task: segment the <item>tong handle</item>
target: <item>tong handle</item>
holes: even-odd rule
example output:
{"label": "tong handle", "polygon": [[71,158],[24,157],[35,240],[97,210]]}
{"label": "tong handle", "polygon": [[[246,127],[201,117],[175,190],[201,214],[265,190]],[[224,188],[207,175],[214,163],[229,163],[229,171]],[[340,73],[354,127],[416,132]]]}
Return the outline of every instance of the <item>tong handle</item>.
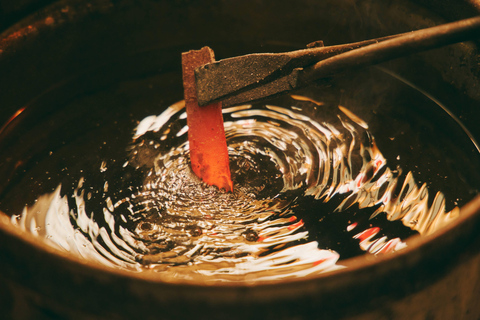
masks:
{"label": "tong handle", "polygon": [[337,73],[372,65],[416,53],[467,40],[480,38],[480,16],[475,17],[433,27],[396,35],[347,44],[327,47],[318,47],[277,54],[253,54],[221,60],[217,62],[200,67],[195,70],[198,100],[200,105],[222,100],[224,106],[248,102],[304,87],[316,80],[332,76]]}
{"label": "tong handle", "polygon": [[298,85],[307,84],[317,79],[327,77],[348,69],[354,69],[380,63],[397,58],[424,51],[467,40],[480,38],[480,16],[475,17],[421,30],[414,31],[374,44],[339,54],[320,61],[314,65],[305,69],[299,73]]}

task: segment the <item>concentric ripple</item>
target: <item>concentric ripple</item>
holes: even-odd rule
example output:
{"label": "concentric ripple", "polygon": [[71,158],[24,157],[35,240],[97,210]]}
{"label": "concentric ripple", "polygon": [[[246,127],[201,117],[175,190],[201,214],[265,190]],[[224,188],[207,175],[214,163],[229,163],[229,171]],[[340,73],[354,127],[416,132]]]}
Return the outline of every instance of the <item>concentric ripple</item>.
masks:
{"label": "concentric ripple", "polygon": [[190,171],[186,119],[183,101],[167,108],[162,114],[149,116],[140,121],[127,148],[127,162],[105,160],[98,169],[102,179],[93,186],[81,179],[73,193],[63,192],[60,184],[54,193],[41,196],[34,205],[26,207],[21,215],[13,216],[12,223],[48,239],[51,244],[87,258],[112,266],[135,271],[150,270],[167,273],[177,278],[222,281],[241,281],[274,280],[289,277],[297,277],[341,268],[341,258],[357,255],[361,252],[381,254],[403,249],[405,238],[416,233],[429,234],[458,216],[458,208],[446,213],[444,196],[438,192],[432,200],[426,185],[418,187],[411,172],[403,173],[401,168],[391,169],[377,146],[367,123],[343,106],[336,106],[333,112],[322,103],[306,97],[293,95],[283,99],[281,105],[246,105],[223,109],[234,191],[229,194],[204,184]]}

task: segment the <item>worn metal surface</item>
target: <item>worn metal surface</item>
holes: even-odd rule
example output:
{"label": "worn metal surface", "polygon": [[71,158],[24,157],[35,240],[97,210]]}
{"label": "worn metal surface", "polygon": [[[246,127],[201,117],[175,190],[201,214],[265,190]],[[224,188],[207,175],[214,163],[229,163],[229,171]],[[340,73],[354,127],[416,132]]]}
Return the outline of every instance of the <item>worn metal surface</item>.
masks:
{"label": "worn metal surface", "polygon": [[425,29],[413,31],[409,33],[348,44],[300,50],[291,52],[272,54],[253,54],[221,60],[198,67],[195,71],[198,99],[200,106],[222,100],[225,106],[246,103],[304,87],[322,78],[334,76],[339,73],[376,64],[407,55],[467,40],[480,38],[480,16]]}

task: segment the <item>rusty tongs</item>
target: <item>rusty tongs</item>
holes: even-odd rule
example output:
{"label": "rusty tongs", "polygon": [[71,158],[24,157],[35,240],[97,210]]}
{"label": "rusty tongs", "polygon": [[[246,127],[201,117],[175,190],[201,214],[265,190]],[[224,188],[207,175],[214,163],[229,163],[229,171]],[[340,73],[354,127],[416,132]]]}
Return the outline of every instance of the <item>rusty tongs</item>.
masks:
{"label": "rusty tongs", "polygon": [[224,106],[249,102],[304,87],[316,80],[329,77],[337,73],[351,69],[367,66],[415,53],[447,45],[472,39],[480,38],[480,16],[471,18],[416,31],[353,43],[331,46],[324,46],[321,40],[308,45],[306,49],[283,53],[272,53],[252,54],[220,60],[200,67],[195,70],[198,104],[203,105],[222,100]]}

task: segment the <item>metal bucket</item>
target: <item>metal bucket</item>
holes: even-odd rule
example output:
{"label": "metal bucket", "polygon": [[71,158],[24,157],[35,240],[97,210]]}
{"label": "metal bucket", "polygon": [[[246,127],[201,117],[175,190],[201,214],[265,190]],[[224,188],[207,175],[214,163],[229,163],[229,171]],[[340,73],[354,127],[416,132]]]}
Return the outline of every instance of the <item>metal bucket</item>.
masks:
{"label": "metal bucket", "polygon": [[[460,218],[430,236],[409,238],[407,248],[392,255],[373,258],[364,255],[345,262],[348,268],[294,280],[252,285],[242,284],[209,285],[196,281],[176,281],[151,273],[131,273],[83,260],[48,246],[36,237],[13,226],[8,215],[0,214],[0,312],[6,319],[126,319],[133,318],[156,319],[253,319],[480,319],[480,250],[480,199],[473,190],[462,207]],[[473,1],[400,2],[382,1],[257,1],[118,1],[98,0],[94,1],[60,1],[37,11],[5,31],[0,37],[0,121],[2,134],[6,134],[13,115],[23,107],[35,104],[56,108],[71,97],[109,84],[115,81],[179,66],[180,52],[206,45],[214,47],[219,58],[276,48],[300,47],[318,39],[334,44],[366,39],[425,27],[480,13],[480,4]],[[480,117],[480,70],[478,47],[472,43],[437,50],[390,63],[388,67],[437,95],[476,137],[480,140],[480,128],[477,124]],[[0,192],[4,192],[13,171],[20,165],[18,156],[2,153],[0,160]],[[74,76],[79,85],[65,89],[61,84]],[[89,70],[106,67],[103,77],[91,76]],[[0,150],[5,150],[8,142],[2,141]]]}

